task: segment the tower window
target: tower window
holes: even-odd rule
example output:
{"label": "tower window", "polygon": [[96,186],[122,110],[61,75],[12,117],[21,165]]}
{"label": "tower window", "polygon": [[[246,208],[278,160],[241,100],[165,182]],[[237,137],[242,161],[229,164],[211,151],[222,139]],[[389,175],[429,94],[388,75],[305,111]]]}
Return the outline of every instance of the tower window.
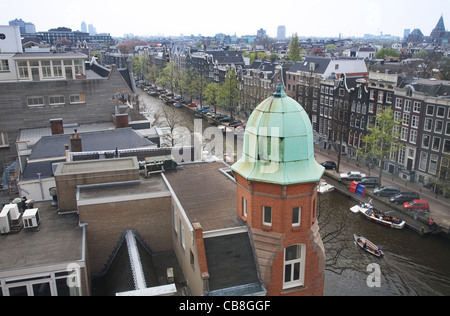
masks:
{"label": "tower window", "polygon": [[295,207],[293,208],[292,219],[292,225],[293,227],[297,227],[300,226],[301,220],[301,207]]}
{"label": "tower window", "polygon": [[242,213],[244,217],[247,217],[247,201],[243,196],[242,201]]}
{"label": "tower window", "polygon": [[263,225],[267,226],[271,226],[272,224],[272,208],[267,206],[263,206],[263,210],[262,208],[263,214]]}
{"label": "tower window", "polygon": [[283,288],[286,289],[304,285],[305,258],[305,245],[294,245],[285,249],[284,268],[284,279]]}

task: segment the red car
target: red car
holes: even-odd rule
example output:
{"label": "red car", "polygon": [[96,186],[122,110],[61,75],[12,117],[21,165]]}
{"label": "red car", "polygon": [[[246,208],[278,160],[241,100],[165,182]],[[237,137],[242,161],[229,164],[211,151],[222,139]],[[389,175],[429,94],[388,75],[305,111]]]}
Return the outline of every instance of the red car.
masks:
{"label": "red car", "polygon": [[197,107],[197,105],[194,101],[194,103],[189,103],[188,106],[191,107]]}
{"label": "red car", "polygon": [[406,202],[405,202],[403,206],[404,210],[420,210],[429,211],[429,206],[427,201],[425,200],[412,200],[414,201]]}

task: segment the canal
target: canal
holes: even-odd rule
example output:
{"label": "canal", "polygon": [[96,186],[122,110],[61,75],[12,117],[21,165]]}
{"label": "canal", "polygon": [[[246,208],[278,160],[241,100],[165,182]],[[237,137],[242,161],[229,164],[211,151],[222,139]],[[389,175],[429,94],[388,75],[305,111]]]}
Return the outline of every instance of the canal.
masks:
{"label": "canal", "polygon": [[[421,236],[410,229],[396,230],[373,223],[358,215],[353,214],[349,209],[355,205],[355,201],[337,192],[320,195],[318,201],[318,211],[321,234],[324,240],[327,256],[327,270],[325,276],[325,296],[445,296],[450,295],[450,241],[440,236]],[[381,247],[385,255],[380,259],[370,255],[356,246],[353,240],[353,234],[362,235]],[[167,106],[160,100],[138,89],[141,101],[141,111],[146,112],[149,117],[154,113]],[[179,108],[185,125],[192,131],[195,113],[188,108]],[[202,131],[209,127],[207,120],[202,121]],[[242,143],[239,137],[234,149],[242,148]]]}

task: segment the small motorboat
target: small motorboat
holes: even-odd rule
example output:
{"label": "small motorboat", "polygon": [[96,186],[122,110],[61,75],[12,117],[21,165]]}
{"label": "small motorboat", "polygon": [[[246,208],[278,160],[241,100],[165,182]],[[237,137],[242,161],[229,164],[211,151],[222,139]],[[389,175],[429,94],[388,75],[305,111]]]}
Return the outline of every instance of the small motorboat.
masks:
{"label": "small motorboat", "polygon": [[317,188],[318,192],[322,194],[327,193],[333,191],[334,191],[335,187],[327,183],[327,181],[323,179],[321,179]]}
{"label": "small motorboat", "polygon": [[354,234],[354,239],[357,245],[362,249],[375,256],[379,258],[383,256],[384,256],[384,254],[380,247],[379,247],[366,238],[365,237]]}
{"label": "small motorboat", "polygon": [[370,204],[366,204],[360,203],[350,208],[350,211],[355,214],[363,213],[364,212],[370,209],[372,209],[372,206]]}

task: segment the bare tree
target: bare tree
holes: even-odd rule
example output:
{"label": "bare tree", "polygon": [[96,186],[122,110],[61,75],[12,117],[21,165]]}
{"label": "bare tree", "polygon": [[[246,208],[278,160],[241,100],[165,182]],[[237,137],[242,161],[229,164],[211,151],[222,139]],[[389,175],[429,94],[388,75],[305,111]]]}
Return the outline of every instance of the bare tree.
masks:
{"label": "bare tree", "polygon": [[348,230],[348,222],[341,218],[339,218],[325,205],[324,196],[319,194],[318,201],[318,219],[320,226],[320,233],[324,246],[326,255],[325,270],[341,275],[346,270],[351,268],[351,261],[347,260],[349,256],[348,253],[352,244],[348,239],[346,233]]}
{"label": "bare tree", "polygon": [[[192,128],[186,127],[186,123],[182,114],[179,110],[173,107],[166,106],[161,108],[158,112],[154,113],[154,120],[153,125],[161,128],[164,132],[163,137],[164,143],[168,143],[169,147],[173,147],[184,144],[184,142],[191,141],[190,138]],[[190,137],[187,140],[186,137]]]}

